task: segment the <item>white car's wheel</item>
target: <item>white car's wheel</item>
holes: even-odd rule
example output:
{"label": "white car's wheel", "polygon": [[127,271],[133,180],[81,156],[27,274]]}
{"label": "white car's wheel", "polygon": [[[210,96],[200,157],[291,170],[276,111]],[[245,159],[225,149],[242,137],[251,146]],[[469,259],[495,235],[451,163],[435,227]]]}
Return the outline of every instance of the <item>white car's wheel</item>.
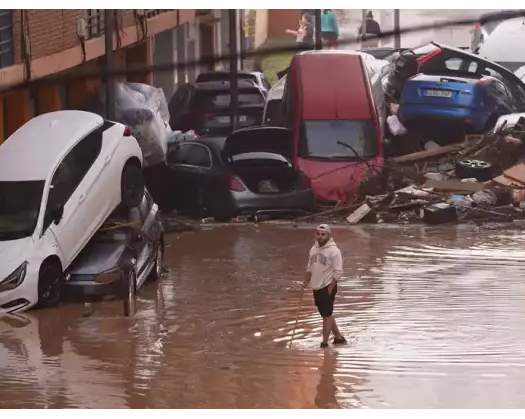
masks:
{"label": "white car's wheel", "polygon": [[144,192],[145,184],[142,169],[134,164],[128,163],[124,168],[121,179],[121,200],[123,205],[127,208],[131,208],[139,205],[142,199]]}
{"label": "white car's wheel", "polygon": [[61,297],[61,293],[64,277],[61,267],[56,263],[45,263],[40,269],[38,285],[38,305],[42,307],[47,307],[56,306],[60,301]]}

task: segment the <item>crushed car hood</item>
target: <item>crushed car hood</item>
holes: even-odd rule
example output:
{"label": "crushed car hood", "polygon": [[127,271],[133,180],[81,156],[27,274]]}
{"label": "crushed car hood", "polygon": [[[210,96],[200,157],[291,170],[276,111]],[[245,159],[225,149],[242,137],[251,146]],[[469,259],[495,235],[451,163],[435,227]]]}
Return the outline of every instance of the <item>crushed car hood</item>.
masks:
{"label": "crushed car hood", "polygon": [[70,273],[74,275],[93,275],[112,270],[118,267],[120,258],[126,249],[126,242],[99,242],[91,243],[80,255],[70,270]]}
{"label": "crushed car hood", "polygon": [[293,147],[293,139],[291,131],[285,128],[279,127],[256,127],[239,130],[230,135],[225,141],[223,151],[224,156],[228,161],[232,156],[246,153],[259,152],[275,153],[283,156],[288,159],[292,159]]}

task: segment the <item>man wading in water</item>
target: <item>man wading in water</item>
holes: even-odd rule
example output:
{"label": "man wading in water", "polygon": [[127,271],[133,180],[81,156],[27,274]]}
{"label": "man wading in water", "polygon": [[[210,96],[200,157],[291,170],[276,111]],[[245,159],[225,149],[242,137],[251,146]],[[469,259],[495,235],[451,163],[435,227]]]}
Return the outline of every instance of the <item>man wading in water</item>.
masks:
{"label": "man wading in water", "polygon": [[325,349],[328,345],[328,340],[332,331],[334,335],[333,344],[343,344],[347,343],[346,339],[342,336],[337,326],[333,313],[334,302],[337,291],[337,281],[341,278],[343,270],[342,259],[341,253],[335,242],[331,237],[331,229],[329,225],[325,224],[321,224],[316,228],[315,237],[316,241],[310,250],[306,276],[302,286],[306,287],[309,283],[313,291],[314,300],[319,312],[323,319],[323,340],[320,347]]}

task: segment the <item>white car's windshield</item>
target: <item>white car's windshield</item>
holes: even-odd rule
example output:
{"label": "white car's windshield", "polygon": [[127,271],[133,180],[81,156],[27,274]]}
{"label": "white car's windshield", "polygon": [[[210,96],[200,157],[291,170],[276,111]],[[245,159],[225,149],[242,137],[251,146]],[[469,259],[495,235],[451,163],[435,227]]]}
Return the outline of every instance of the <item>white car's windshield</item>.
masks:
{"label": "white car's windshield", "polygon": [[25,237],[32,235],[37,222],[44,185],[44,181],[0,181],[0,241],[13,240]]}
{"label": "white car's windshield", "polygon": [[375,157],[377,153],[377,148],[374,128],[370,120],[309,120],[304,122],[301,143],[301,155],[308,158],[332,160],[358,160]]}

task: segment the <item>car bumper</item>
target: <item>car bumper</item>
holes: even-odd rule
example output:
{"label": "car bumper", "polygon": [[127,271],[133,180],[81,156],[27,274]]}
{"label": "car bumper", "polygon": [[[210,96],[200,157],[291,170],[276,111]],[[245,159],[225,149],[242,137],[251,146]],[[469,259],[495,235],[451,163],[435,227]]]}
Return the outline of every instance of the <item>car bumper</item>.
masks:
{"label": "car bumper", "polygon": [[108,280],[103,283],[97,282],[95,274],[79,279],[74,277],[64,285],[63,292],[63,298],[68,300],[91,299],[99,299],[106,296],[120,296],[123,292],[123,277],[120,273],[112,275],[110,280]]}
{"label": "car bumper", "polygon": [[272,213],[279,212],[285,213],[288,212],[308,212],[313,210],[315,206],[315,201],[313,193],[310,189],[305,190],[299,190],[286,193],[268,194],[257,194],[250,191],[236,192],[232,192],[232,200],[235,211],[240,214],[252,213],[258,213],[267,211]]}
{"label": "car bumper", "polygon": [[403,123],[408,124],[416,122],[431,121],[449,122],[462,124],[476,130],[482,130],[488,119],[488,114],[475,108],[457,107],[440,107],[426,106],[418,104],[402,104],[399,113],[400,118]]}
{"label": "car bumper", "polygon": [[37,289],[38,279],[38,272],[34,269],[33,264],[30,264],[27,271],[25,279],[20,286],[14,289],[0,292],[0,315],[4,312],[11,313],[25,311],[37,304],[38,300],[38,293]]}

